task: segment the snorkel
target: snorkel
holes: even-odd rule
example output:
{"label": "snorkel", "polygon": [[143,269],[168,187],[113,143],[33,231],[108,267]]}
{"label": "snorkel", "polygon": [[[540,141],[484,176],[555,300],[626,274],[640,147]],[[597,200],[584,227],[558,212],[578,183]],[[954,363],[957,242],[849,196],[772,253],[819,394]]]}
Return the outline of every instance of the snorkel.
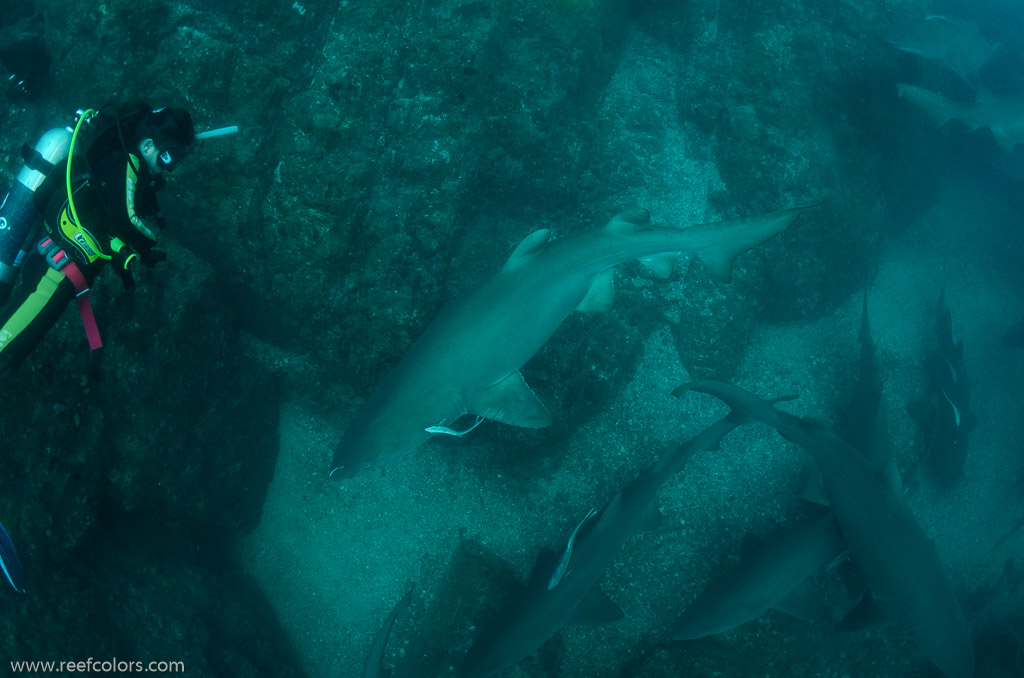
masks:
{"label": "snorkel", "polygon": [[238,133],[238,125],[232,125],[195,134],[195,140],[201,140]]}
{"label": "snorkel", "polygon": [[[173,170],[179,160],[188,154],[188,150],[184,148],[170,145],[164,147],[158,157],[158,161],[161,167],[165,169],[169,172]],[[238,125],[232,125],[194,134],[194,140],[201,140],[238,133]]]}

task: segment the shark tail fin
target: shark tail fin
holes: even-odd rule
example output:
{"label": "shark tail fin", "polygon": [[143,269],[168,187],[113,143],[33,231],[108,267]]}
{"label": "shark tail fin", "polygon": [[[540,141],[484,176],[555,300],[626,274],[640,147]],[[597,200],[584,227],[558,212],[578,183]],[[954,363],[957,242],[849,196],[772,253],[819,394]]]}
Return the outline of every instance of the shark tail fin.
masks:
{"label": "shark tail fin", "polygon": [[695,252],[713,274],[720,279],[727,281],[731,279],[732,263],[737,256],[765,242],[788,228],[808,206],[802,206],[760,215],[693,227],[697,229],[706,229],[708,236],[708,244]]}
{"label": "shark tail fin", "polygon": [[[795,399],[797,396],[790,395],[768,400],[761,399],[754,394],[727,382],[704,380],[689,383],[675,389],[672,394],[678,398],[690,390],[701,392],[717,397],[730,407],[731,411],[724,421],[733,427],[754,421],[760,421],[778,429],[781,423],[799,421],[794,417],[773,407],[779,402]],[[787,435],[781,429],[779,434]]]}

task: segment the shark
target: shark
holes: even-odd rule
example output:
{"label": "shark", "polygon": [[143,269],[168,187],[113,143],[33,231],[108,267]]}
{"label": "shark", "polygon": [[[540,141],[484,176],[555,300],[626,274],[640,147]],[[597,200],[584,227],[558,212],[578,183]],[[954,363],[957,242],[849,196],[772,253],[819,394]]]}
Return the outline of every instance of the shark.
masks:
{"label": "shark", "polygon": [[970,407],[970,387],[964,359],[963,341],[954,341],[951,314],[946,302],[943,288],[936,307],[937,317],[934,329],[937,341],[936,348],[927,361],[931,371],[931,387],[936,404],[928,444],[927,455],[937,478],[948,489],[956,485],[962,476],[967,455],[968,435],[977,423],[977,417]]}
{"label": "shark", "polygon": [[[616,493],[600,511],[586,519],[573,533],[565,551],[569,553],[568,563],[563,567],[558,554],[547,548],[542,550],[524,589],[481,633],[467,653],[462,678],[485,678],[515,664],[531,654],[560,629],[571,624],[597,624],[610,622],[622,617],[622,612],[595,584],[617,555],[626,539],[639,530],[654,507],[654,498],[667,479],[681,470],[694,454],[717,447],[721,439],[740,423],[736,418],[727,417],[718,421],[685,443],[665,454]],[[553,576],[561,569],[565,574]]]}
{"label": "shark", "polygon": [[983,89],[979,89],[974,102],[961,102],[952,100],[936,92],[914,85],[902,83],[897,86],[899,97],[904,99],[922,109],[937,126],[942,127],[951,120],[960,120],[971,132],[988,127],[999,147],[1007,154],[1012,153],[1015,147],[1024,141],[1024,103],[1018,100],[1003,100],[997,99]]}
{"label": "shark", "polygon": [[[685,253],[696,254],[717,277],[728,280],[734,258],[781,233],[794,222],[806,207],[796,207],[762,215],[682,228],[652,225],[648,211],[637,208],[619,213],[603,228],[556,240],[546,228],[531,233],[516,248],[501,270],[441,312],[359,409],[338,444],[330,466],[331,479],[350,478],[368,467],[384,465],[418,448],[434,434],[462,436],[485,419],[528,428],[543,428],[552,422],[550,413],[519,372],[573,310],[597,312],[609,309],[614,297],[612,270],[617,264],[637,258],[661,278],[670,277],[674,260]],[[476,415],[472,428],[456,430],[456,421],[467,414]]]}
{"label": "shark", "polygon": [[713,381],[699,381],[680,387],[674,394],[680,395],[692,390],[712,395],[724,401],[737,416],[756,419],[774,428],[785,438],[806,449],[819,467],[832,511],[854,560],[862,571],[875,598],[909,629],[921,653],[949,678],[967,678],[973,675],[975,661],[970,632],[963,611],[943,568],[933,543],[920,526],[905,503],[891,473],[894,467],[878,468],[843,440],[817,424],[776,409],[772,404],[734,385]]}
{"label": "shark", "polygon": [[798,521],[780,530],[760,546],[750,551],[731,572],[712,581],[685,610],[672,628],[671,635],[674,640],[691,640],[724,632],[759,617],[769,609],[777,609],[800,618],[818,620],[827,619],[827,611],[804,583],[808,578],[828,565],[844,550],[845,540],[832,514],[826,511],[821,515]]}
{"label": "shark", "polygon": [[869,463],[883,466],[891,460],[884,442],[882,428],[879,421],[879,412],[881,407],[883,386],[881,371],[876,359],[877,344],[872,337],[868,305],[869,284],[863,290],[861,322],[858,333],[859,355],[856,380],[846,396],[838,406],[837,434],[868,459]]}
{"label": "shark", "polygon": [[[832,513],[827,511],[819,515],[796,521],[781,529],[756,548],[748,550],[734,569],[710,583],[687,608],[671,630],[674,640],[692,640],[726,631],[756,618],[769,609],[775,609],[800,618],[815,621],[825,620],[828,614],[805,580],[847,553],[845,541]],[[872,463],[885,464],[889,458],[879,440],[878,414],[883,383],[875,359],[876,345],[871,335],[868,307],[868,287],[864,288],[858,339],[860,345],[857,382],[840,410],[840,436]],[[820,475],[808,475],[804,498],[828,506]]]}
{"label": "shark", "polygon": [[976,23],[942,15],[930,15],[906,30],[902,36],[890,41],[893,46],[902,51],[916,56],[951,72],[972,88],[981,70],[999,49],[1000,45],[989,42],[981,33]]}
{"label": "shark", "polygon": [[[752,549],[748,545],[735,568],[712,581],[685,610],[671,630],[673,640],[691,640],[724,632],[759,617],[770,608],[810,621],[825,621],[829,614],[806,580],[846,554],[846,543],[832,513],[826,510],[818,515],[793,521]],[[868,310],[868,287],[864,287],[861,322],[858,334],[859,349],[857,382],[840,409],[840,435],[871,462],[885,463],[888,459],[879,439],[878,412],[881,399],[882,381],[875,358],[876,344],[872,338]],[[805,499],[828,506],[820,475],[806,474]]]}
{"label": "shark", "polygon": [[384,658],[388,640],[398,615],[404,611],[410,604],[413,590],[411,587],[396,604],[383,623],[381,628],[375,636],[368,653],[361,672],[361,678],[387,678],[392,675],[392,670],[385,667]]}

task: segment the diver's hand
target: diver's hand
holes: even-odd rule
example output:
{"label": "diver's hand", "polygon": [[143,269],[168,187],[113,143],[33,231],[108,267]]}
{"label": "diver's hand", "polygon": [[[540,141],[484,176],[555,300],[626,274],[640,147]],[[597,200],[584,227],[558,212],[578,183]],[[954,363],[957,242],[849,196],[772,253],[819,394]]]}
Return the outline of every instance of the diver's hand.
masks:
{"label": "diver's hand", "polygon": [[119,269],[118,274],[121,279],[123,287],[125,293],[130,296],[134,294],[136,287],[134,279],[130,270],[124,269]]}

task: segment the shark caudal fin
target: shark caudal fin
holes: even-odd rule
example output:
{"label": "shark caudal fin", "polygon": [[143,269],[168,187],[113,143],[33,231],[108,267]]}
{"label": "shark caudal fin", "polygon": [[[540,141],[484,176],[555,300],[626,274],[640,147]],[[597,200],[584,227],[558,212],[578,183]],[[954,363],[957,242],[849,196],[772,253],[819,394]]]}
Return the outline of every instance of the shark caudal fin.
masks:
{"label": "shark caudal fin", "polygon": [[685,230],[700,229],[707,233],[707,244],[694,252],[714,275],[725,282],[731,279],[732,265],[736,257],[778,235],[791,225],[809,205],[754,216],[692,227]]}

